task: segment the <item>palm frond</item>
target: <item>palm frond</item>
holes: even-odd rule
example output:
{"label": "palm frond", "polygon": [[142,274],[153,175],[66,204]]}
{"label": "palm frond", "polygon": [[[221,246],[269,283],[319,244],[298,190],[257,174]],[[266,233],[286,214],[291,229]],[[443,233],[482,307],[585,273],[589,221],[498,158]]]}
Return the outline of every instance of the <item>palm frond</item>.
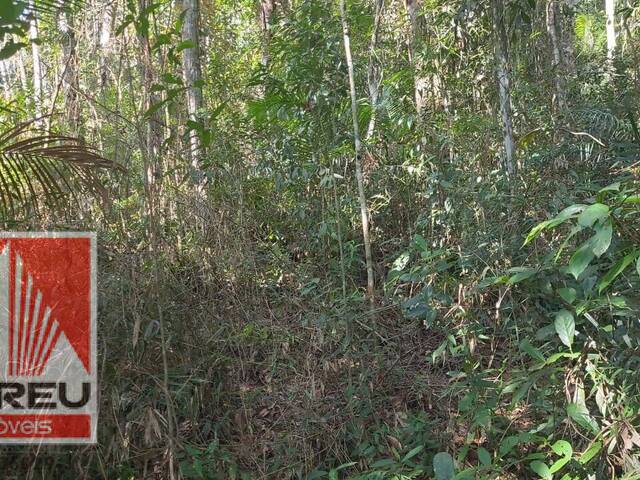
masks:
{"label": "palm frond", "polygon": [[96,173],[96,169],[113,169],[124,170],[121,166],[101,156],[97,150],[72,137],[40,132],[34,129],[31,123],[24,123],[0,133],[0,217],[8,215],[15,217],[18,212],[32,211],[36,214],[40,213],[43,207],[54,207],[61,200],[69,196],[76,197],[78,193],[89,192],[103,196],[105,191]]}

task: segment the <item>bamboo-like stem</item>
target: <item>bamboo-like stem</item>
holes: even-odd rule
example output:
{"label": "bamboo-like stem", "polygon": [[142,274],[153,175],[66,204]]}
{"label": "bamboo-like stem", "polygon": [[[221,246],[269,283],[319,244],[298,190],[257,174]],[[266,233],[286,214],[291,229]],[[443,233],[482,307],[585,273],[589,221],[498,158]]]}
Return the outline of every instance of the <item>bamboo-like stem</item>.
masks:
{"label": "bamboo-like stem", "polygon": [[350,38],[345,9],[345,0],[340,0],[340,11],[343,33],[343,37],[345,53],[348,71],[351,101],[351,109],[353,124],[353,128],[355,152],[355,171],[358,189],[358,193],[361,215],[367,275],[367,290],[368,298],[373,306],[374,301],[374,287],[375,289],[371,242],[369,228],[369,213],[367,204],[361,160],[361,155],[363,150],[359,130],[357,103],[354,74],[354,69],[350,45]]}

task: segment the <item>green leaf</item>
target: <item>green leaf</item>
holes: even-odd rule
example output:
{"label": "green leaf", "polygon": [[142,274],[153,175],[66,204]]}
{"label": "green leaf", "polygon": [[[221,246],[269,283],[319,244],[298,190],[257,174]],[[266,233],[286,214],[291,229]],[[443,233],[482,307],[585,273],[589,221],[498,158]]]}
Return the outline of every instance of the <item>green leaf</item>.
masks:
{"label": "green leaf", "polygon": [[482,465],[487,466],[491,465],[492,462],[491,455],[485,448],[481,447],[477,449],[477,455]]}
{"label": "green leaf", "polygon": [[616,192],[620,190],[621,183],[620,182],[616,182],[604,187],[600,190],[599,189],[599,193],[602,193],[612,191],[616,191]]}
{"label": "green leaf", "polygon": [[522,351],[526,353],[532,358],[539,361],[544,362],[545,358],[543,354],[536,348],[532,345],[528,339],[523,339],[525,340],[521,341],[519,346]]}
{"label": "green leaf", "polygon": [[575,301],[576,297],[576,290],[573,288],[562,288],[558,290],[558,293],[563,300],[569,304],[571,304]]}
{"label": "green leaf", "polygon": [[18,51],[22,48],[27,46],[27,44],[20,42],[15,42],[10,38],[0,50],[0,60],[4,60],[11,57]]}
{"label": "green leaf", "polygon": [[523,246],[527,245],[529,243],[540,235],[544,229],[545,230],[550,224],[552,220],[548,220],[543,222],[542,222],[537,225],[531,229],[531,230],[525,239]]}
{"label": "green leaf", "polygon": [[552,219],[540,223],[534,227],[532,229],[527,236],[523,245],[526,245],[537,237],[547,228],[553,228],[576,216],[580,212],[586,208],[586,205],[579,204],[575,204],[564,209]]}
{"label": "green leaf", "polygon": [[572,313],[564,309],[556,313],[554,324],[556,332],[563,344],[570,348],[572,345],[575,333],[575,321]]}
{"label": "green leaf", "polygon": [[181,78],[178,77],[170,73],[163,73],[161,77],[164,82],[169,84],[173,84],[180,85],[183,83]]}
{"label": "green leaf", "polygon": [[617,261],[602,278],[598,284],[598,292],[600,293],[610,285],[630,264],[640,256],[640,250],[636,250],[622,258]]}
{"label": "green leaf", "polygon": [[423,444],[419,446],[414,448],[409,452],[405,455],[401,461],[403,463],[405,463],[412,458],[422,451],[424,448]]}
{"label": "green leaf", "polygon": [[587,267],[593,259],[594,255],[590,241],[587,241],[574,253],[570,260],[568,269],[571,274],[577,279],[581,274]]}
{"label": "green leaf", "polygon": [[606,221],[597,225],[596,229],[596,233],[590,240],[593,253],[598,257],[607,251],[611,243],[613,232],[612,224],[611,219],[607,219]]}
{"label": "green leaf", "polygon": [[413,242],[418,248],[421,252],[428,252],[429,248],[426,240],[423,236],[419,234],[415,234],[413,238]]}
{"label": "green leaf", "polygon": [[583,465],[587,463],[595,457],[599,453],[603,446],[603,444],[601,441],[597,441],[592,445],[580,456],[579,461]]}
{"label": "green leaf", "polygon": [[177,51],[179,52],[186,49],[194,48],[197,46],[196,45],[193,40],[188,39],[181,42],[177,45]]}
{"label": "green leaf", "polygon": [[601,221],[609,216],[609,207],[601,203],[595,203],[584,210],[578,217],[578,224],[579,224],[585,227],[592,227],[597,221]]}
{"label": "green leaf", "polygon": [[439,452],[434,456],[433,461],[433,467],[435,478],[437,480],[450,480],[455,476],[454,462],[452,457],[449,453],[445,452]]}
{"label": "green leaf", "polygon": [[516,273],[508,279],[507,284],[515,284],[531,277],[537,273],[537,269],[533,268],[525,267],[516,267],[509,269],[510,273]]}
{"label": "green leaf", "polygon": [[553,476],[548,466],[544,463],[540,461],[533,461],[529,465],[532,471],[533,471],[541,478],[547,480],[552,479]]}
{"label": "green leaf", "polygon": [[599,427],[597,423],[591,416],[586,406],[582,403],[574,403],[569,404],[566,409],[568,416],[581,426],[594,432],[595,433],[599,433]]}
{"label": "green leaf", "polygon": [[560,456],[567,456],[571,457],[573,454],[573,450],[571,445],[568,441],[564,440],[557,440],[551,447],[553,452]]}
{"label": "green leaf", "polygon": [[571,459],[573,454],[573,450],[571,444],[564,440],[557,440],[551,447],[554,453],[558,455],[564,457],[554,462],[550,468],[551,473],[555,473],[564,467]]}

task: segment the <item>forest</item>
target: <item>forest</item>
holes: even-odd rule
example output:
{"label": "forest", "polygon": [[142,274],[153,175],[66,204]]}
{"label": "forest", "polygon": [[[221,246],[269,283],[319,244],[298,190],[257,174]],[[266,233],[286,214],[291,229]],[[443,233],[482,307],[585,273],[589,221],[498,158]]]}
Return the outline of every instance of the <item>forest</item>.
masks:
{"label": "forest", "polygon": [[99,424],[95,446],[1,446],[0,477],[9,480],[183,480],[640,479],[640,119],[640,2],[629,0],[0,0],[0,231],[96,231],[98,250],[98,346]]}

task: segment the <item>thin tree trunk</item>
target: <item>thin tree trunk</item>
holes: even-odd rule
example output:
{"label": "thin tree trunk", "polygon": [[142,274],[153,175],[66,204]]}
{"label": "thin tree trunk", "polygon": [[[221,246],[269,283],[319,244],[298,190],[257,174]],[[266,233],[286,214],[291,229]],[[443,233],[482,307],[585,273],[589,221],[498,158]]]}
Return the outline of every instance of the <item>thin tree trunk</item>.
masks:
{"label": "thin tree trunk", "polygon": [[76,48],[77,42],[70,15],[68,12],[61,12],[59,22],[59,29],[63,36],[62,49],[63,53],[60,67],[61,79],[64,89],[64,96],[65,112],[70,126],[73,132],[77,133],[78,129],[81,124],[81,114],[78,100],[79,82],[77,64],[77,57]]}
{"label": "thin tree trunk", "polygon": [[505,154],[503,167],[509,177],[514,178],[516,173],[516,161],[515,157],[516,153],[513,129],[511,97],[510,86],[510,70],[508,54],[508,41],[504,24],[504,7],[503,0],[492,0],[493,19],[495,36],[495,56],[497,77],[499,94],[500,112],[503,129],[503,139]]}
{"label": "thin tree trunk", "polygon": [[381,68],[377,61],[376,54],[379,30],[382,17],[382,13],[384,6],[384,0],[376,0],[375,5],[375,11],[374,24],[369,49],[369,60],[367,78],[371,110],[371,115],[365,137],[365,141],[372,137],[374,131],[377,118],[377,107],[379,95],[379,89],[382,75]]}
{"label": "thin tree trunk", "polygon": [[555,116],[562,116],[566,111],[566,98],[565,77],[566,73],[563,68],[564,64],[562,57],[562,39],[560,11],[558,0],[549,0],[547,7],[546,17],[547,29],[551,45],[552,55],[552,66],[554,81],[554,87],[553,108]]}
{"label": "thin tree trunk", "polygon": [[617,41],[616,34],[616,28],[615,13],[616,7],[615,0],[605,0],[606,24],[607,50],[607,59],[611,64],[615,56],[616,45]]}
{"label": "thin tree trunk", "polygon": [[20,81],[20,85],[23,91],[26,92],[28,88],[28,84],[25,65],[24,54],[24,50],[20,49],[17,54],[16,56],[15,54],[16,69]]}
{"label": "thin tree trunk", "polygon": [[99,59],[100,81],[100,87],[103,91],[106,86],[108,81],[108,61],[110,52],[111,36],[113,21],[116,15],[117,2],[114,2],[112,8],[105,8],[103,14],[100,30],[99,44],[100,48]]}
{"label": "thin tree trunk", "polygon": [[7,68],[7,64],[4,60],[0,60],[0,83],[2,83],[2,86],[5,100],[9,100],[11,96],[10,81],[10,75]]}
{"label": "thin tree trunk", "polygon": [[[199,0],[183,0],[182,4],[184,15],[182,30],[182,40],[191,42],[193,46],[183,50],[183,74],[186,87],[187,109],[189,120],[200,124],[200,128],[205,128],[199,113],[203,105],[201,64],[199,53]],[[202,169],[203,146],[196,131],[191,128],[189,138],[190,156],[192,172],[196,189],[200,194],[204,193],[205,178]]]}
{"label": "thin tree trunk", "polygon": [[411,33],[411,38],[409,42],[409,59],[414,71],[414,99],[419,121],[421,119],[422,111],[426,101],[427,88],[428,84],[427,78],[422,75],[422,66],[421,56],[415,54],[422,39],[422,29],[420,23],[420,4],[421,0],[405,0],[404,5],[409,18]]}
{"label": "thin tree trunk", "polygon": [[[151,88],[156,82],[151,49],[148,37],[138,32],[139,56],[138,60],[140,71],[140,79],[142,87],[143,101],[143,109],[146,119],[144,125],[142,146],[144,163],[144,183],[149,205],[148,215],[154,215],[157,211],[157,202],[160,190],[162,175],[161,153],[162,139],[162,119],[160,109],[156,108],[153,113],[149,113],[151,108],[160,102],[158,95]],[[141,11],[148,6],[146,0],[139,0],[139,7]]]}
{"label": "thin tree trunk", "polygon": [[575,6],[576,0],[564,0],[562,11],[562,29],[562,56],[564,63],[565,72],[572,77],[576,75],[576,61],[575,46],[576,42],[575,33]]}
{"label": "thin tree trunk", "polygon": [[340,0],[340,10],[343,33],[343,39],[346,59],[348,70],[353,128],[355,152],[355,171],[357,183],[361,215],[367,274],[367,291],[370,302],[373,306],[375,296],[374,290],[375,286],[371,242],[369,228],[369,213],[367,204],[361,160],[363,150],[359,132],[356,91],[355,86],[354,69],[350,45],[350,39],[345,8],[345,0]]}
{"label": "thin tree trunk", "polygon": [[[33,78],[32,80],[33,88],[34,115],[36,119],[36,125],[41,125],[42,123],[41,119],[43,112],[43,91],[42,84],[43,80],[39,44],[35,41],[38,37],[37,19],[33,15],[29,22],[29,38],[31,42],[32,56]],[[30,3],[31,9],[33,12],[33,2]]]}
{"label": "thin tree trunk", "polygon": [[262,33],[261,65],[266,69],[269,62],[269,54],[268,49],[270,38],[270,22],[275,9],[275,0],[260,0],[260,26]]}

